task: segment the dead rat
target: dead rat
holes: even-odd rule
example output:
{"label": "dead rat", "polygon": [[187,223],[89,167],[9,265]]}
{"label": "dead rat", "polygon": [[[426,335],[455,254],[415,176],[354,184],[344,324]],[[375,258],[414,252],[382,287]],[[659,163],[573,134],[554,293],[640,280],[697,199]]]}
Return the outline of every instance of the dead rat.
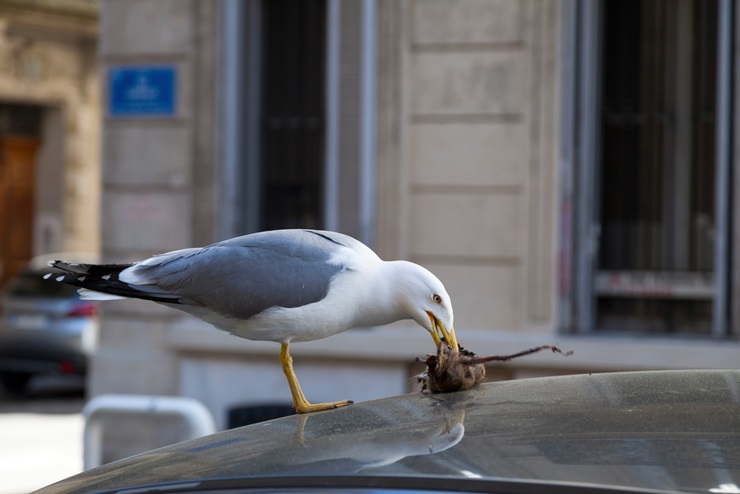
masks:
{"label": "dead rat", "polygon": [[540,346],[510,355],[500,356],[479,357],[460,346],[459,352],[456,352],[442,340],[438,347],[436,355],[428,355],[426,359],[417,358],[416,362],[424,362],[427,366],[427,370],[416,378],[422,385],[422,392],[427,390],[433,393],[443,393],[467,390],[481,383],[486,378],[486,371],[484,363],[495,361],[506,361],[548,349],[554,352],[569,356],[572,352],[564,352],[557,347],[548,345]]}

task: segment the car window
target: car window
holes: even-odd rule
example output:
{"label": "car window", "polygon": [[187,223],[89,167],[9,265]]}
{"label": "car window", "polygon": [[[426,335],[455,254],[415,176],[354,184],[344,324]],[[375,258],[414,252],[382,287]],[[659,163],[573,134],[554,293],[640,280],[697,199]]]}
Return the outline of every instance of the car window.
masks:
{"label": "car window", "polygon": [[43,279],[44,272],[27,272],[19,275],[10,283],[7,293],[12,296],[37,296],[59,298],[75,297],[77,288],[50,280]]}

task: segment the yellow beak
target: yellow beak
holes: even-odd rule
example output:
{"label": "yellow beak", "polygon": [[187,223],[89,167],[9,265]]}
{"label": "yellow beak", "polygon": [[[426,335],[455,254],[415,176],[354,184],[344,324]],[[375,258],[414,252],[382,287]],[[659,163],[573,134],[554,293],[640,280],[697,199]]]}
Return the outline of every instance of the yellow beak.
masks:
{"label": "yellow beak", "polygon": [[435,346],[439,346],[441,340],[443,340],[456,352],[460,350],[455,335],[454,327],[450,327],[449,332],[442,322],[434,316],[431,312],[426,312],[431,322],[433,330],[431,334],[435,342]]}

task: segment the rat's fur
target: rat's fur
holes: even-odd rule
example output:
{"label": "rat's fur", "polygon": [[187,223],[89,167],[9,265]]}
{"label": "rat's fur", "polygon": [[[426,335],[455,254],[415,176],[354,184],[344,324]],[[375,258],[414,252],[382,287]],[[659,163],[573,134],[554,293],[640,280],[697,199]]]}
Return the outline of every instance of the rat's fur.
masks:
{"label": "rat's fur", "polygon": [[484,365],[473,361],[475,354],[460,347],[460,351],[456,352],[448,345],[443,340],[438,347],[436,355],[428,355],[426,360],[417,358],[417,361],[426,363],[428,370],[417,377],[418,382],[422,383],[422,391],[428,390],[432,393],[441,393],[467,390],[482,382],[486,376],[486,370]]}
{"label": "rat's fur", "polygon": [[478,357],[472,352],[460,347],[459,352],[453,350],[445,341],[441,341],[437,349],[437,355],[427,355],[426,361],[417,357],[416,362],[424,362],[427,366],[427,371],[417,376],[417,381],[422,384],[421,392],[428,391],[435,393],[443,393],[468,390],[484,381],[486,376],[486,371],[484,363],[494,361],[503,361],[549,349],[554,353],[558,353],[568,356],[573,352],[564,352],[555,346],[545,345],[529,349],[512,355],[500,356]]}

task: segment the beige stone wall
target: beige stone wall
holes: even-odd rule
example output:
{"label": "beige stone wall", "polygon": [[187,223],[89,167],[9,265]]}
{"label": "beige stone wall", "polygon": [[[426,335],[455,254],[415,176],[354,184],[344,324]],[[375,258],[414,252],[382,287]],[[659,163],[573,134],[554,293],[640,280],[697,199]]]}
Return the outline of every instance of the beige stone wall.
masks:
{"label": "beige stone wall", "polygon": [[[103,3],[101,25],[102,33],[100,55],[104,77],[111,66],[166,64],[175,66],[177,71],[177,114],[171,118],[114,118],[104,114],[103,155],[105,163],[103,178],[106,200],[103,205],[103,243],[106,256],[126,259],[176,249],[189,244],[192,236],[191,215],[191,171],[193,166],[189,144],[192,137],[192,85],[193,1],[122,1],[110,0]],[[109,97],[104,87],[103,98]]]}
{"label": "beige stone wall", "polygon": [[[104,169],[103,176],[102,240],[104,257],[110,260],[128,261],[193,245],[198,229],[207,229],[216,213],[213,204],[198,202],[200,195],[214,193],[206,188],[214,180],[194,181],[195,176],[213,177],[217,160],[202,149],[214,151],[216,134],[212,127],[196,138],[199,123],[217,112],[215,91],[205,91],[201,84],[212,84],[217,72],[208,68],[218,60],[214,53],[201,53],[214,48],[217,41],[214,35],[201,42],[202,30],[213,31],[217,1],[198,2],[178,0],[108,0],[103,3],[102,13],[101,66],[104,76],[112,66],[163,64],[174,66],[177,72],[177,111],[173,117],[163,118],[140,117],[115,118],[104,115],[103,150]],[[126,301],[106,305],[99,352],[94,359],[90,383],[90,393],[115,392],[123,393],[176,394],[179,386],[176,370],[176,356],[170,349],[166,338],[168,322],[181,313],[141,301]],[[204,100],[208,103],[203,111],[197,111]],[[205,218],[206,227],[197,218]]]}
{"label": "beige stone wall", "polygon": [[[218,76],[216,47],[218,43],[218,0],[104,0],[102,4],[100,66],[103,82],[111,67],[153,65],[167,65],[176,68],[176,111],[173,117],[114,117],[104,113],[102,144],[103,168],[102,245],[105,260],[126,262],[148,257],[153,254],[214,241],[215,196],[217,158],[215,120],[218,111],[215,84]],[[185,316],[180,312],[147,302],[134,300],[105,303],[99,349],[93,359],[87,387],[90,395],[106,393],[176,395],[181,394],[180,355],[172,345],[170,334],[173,322]],[[181,423],[150,418],[113,417],[108,422],[105,455],[106,461],[173,442],[182,437]],[[108,100],[105,84],[102,90],[103,102]]]}
{"label": "beige stone wall", "polygon": [[34,254],[43,254],[52,251],[99,252],[100,150],[100,103],[97,58],[98,11],[95,2],[66,0],[53,2],[36,2],[30,7],[23,2],[9,1],[0,4],[0,102],[40,105],[43,109],[42,147],[39,151],[37,162],[36,210]]}
{"label": "beige stone wall", "polygon": [[[382,67],[381,78],[381,121],[398,123],[395,133],[381,131],[380,183],[399,184],[392,192],[383,189],[380,194],[398,194],[390,201],[379,201],[381,251],[388,257],[407,257],[428,267],[445,282],[454,302],[458,330],[554,330],[554,234],[555,210],[555,99],[557,95],[558,3],[497,0],[415,0],[406,2],[380,2],[388,36],[380,51],[388,58]],[[383,151],[384,145],[396,150],[395,156]],[[393,87],[394,81],[401,81],[400,89]]]}

